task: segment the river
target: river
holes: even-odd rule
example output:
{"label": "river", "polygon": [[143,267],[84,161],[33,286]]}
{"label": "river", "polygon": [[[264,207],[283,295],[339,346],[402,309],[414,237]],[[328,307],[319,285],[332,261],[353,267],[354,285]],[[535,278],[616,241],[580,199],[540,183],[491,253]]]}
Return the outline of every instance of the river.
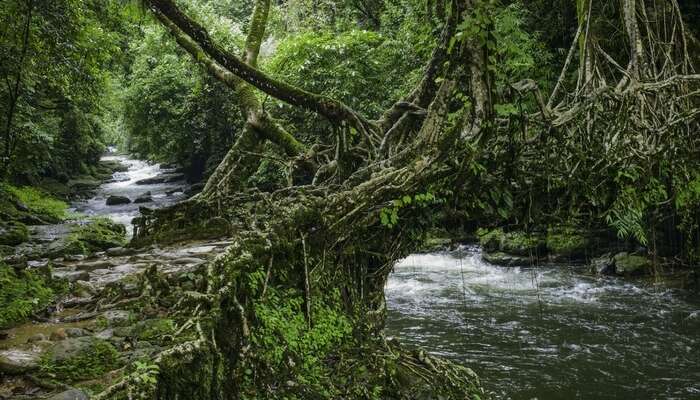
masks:
{"label": "river", "polygon": [[484,262],[479,247],[466,246],[452,252],[413,255],[398,263],[386,286],[388,312],[387,335],[400,338],[403,343],[422,347],[429,351],[461,362],[475,370],[493,399],[700,399],[700,299],[696,293],[636,281],[588,276],[581,267],[567,266],[528,268],[497,267]]}

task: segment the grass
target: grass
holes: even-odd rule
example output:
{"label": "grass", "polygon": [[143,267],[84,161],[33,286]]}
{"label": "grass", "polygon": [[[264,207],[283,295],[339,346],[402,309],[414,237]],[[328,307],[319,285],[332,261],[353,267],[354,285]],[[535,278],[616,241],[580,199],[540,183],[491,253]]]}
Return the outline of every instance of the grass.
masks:
{"label": "grass", "polygon": [[56,220],[65,220],[68,216],[67,210],[68,205],[64,202],[53,197],[42,190],[32,187],[17,187],[10,185],[4,184],[6,190],[13,195],[33,213],[46,216]]}

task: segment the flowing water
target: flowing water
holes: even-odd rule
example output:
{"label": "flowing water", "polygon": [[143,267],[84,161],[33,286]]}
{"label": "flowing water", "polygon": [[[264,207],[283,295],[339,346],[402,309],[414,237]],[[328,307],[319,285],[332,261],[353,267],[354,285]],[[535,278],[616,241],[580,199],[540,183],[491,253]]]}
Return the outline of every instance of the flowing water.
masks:
{"label": "flowing water", "polygon": [[493,399],[700,399],[700,299],[697,294],[667,287],[617,279],[587,276],[580,268],[569,266],[526,268],[499,267],[485,263],[478,247],[465,247],[453,252],[413,255],[398,263],[386,286],[388,309],[387,334],[400,338],[405,344],[421,346],[429,351],[461,362],[475,370]]}
{"label": "flowing water", "polygon": [[[129,167],[128,171],[115,173],[113,181],[100,186],[95,196],[86,201],[73,203],[73,210],[91,216],[101,216],[108,217],[117,222],[123,224],[127,227],[127,234],[131,236],[132,230],[131,220],[139,214],[139,207],[158,208],[176,203],[186,198],[183,189],[185,185],[185,181],[143,185],[136,185],[137,181],[162,175],[172,171],[163,169],[157,164],[152,164],[146,161],[131,158],[124,155],[108,155],[101,158],[105,160],[116,160]],[[112,195],[127,196],[133,203],[129,204],[106,206],[106,198]],[[152,202],[137,204],[133,202],[138,197],[147,192],[151,192]]]}

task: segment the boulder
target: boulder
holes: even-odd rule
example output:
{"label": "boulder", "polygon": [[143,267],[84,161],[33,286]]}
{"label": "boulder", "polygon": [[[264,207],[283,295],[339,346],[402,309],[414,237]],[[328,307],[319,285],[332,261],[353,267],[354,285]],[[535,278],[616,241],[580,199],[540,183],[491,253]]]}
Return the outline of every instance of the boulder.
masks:
{"label": "boulder", "polygon": [[164,178],[163,182],[166,183],[171,183],[181,181],[185,179],[185,175],[181,173],[177,173],[179,174],[172,174],[164,176]]}
{"label": "boulder", "polygon": [[153,201],[152,195],[150,191],[144,193],[137,197],[134,201],[135,204],[147,203]]}
{"label": "boulder", "polygon": [[103,313],[99,318],[105,321],[106,325],[110,327],[118,327],[128,325],[132,319],[131,315],[128,311],[122,310],[108,310]]}
{"label": "boulder", "polygon": [[91,337],[79,337],[75,338],[68,338],[64,340],[56,342],[51,350],[50,359],[53,362],[62,362],[79,356],[90,351],[93,346],[93,342],[96,340]]}
{"label": "boulder", "polygon": [[68,338],[73,338],[89,336],[90,334],[89,332],[84,329],[80,328],[76,328],[74,327],[72,328],[65,328],[65,332]]}
{"label": "boulder", "polygon": [[118,205],[127,204],[131,203],[131,201],[128,197],[115,195],[111,195],[113,196],[109,196],[106,200],[106,205],[111,206]]}
{"label": "boulder", "polygon": [[76,389],[70,389],[52,396],[46,400],[89,400],[89,397],[83,391]]}
{"label": "boulder", "polygon": [[27,339],[27,343],[33,343],[38,342],[45,341],[48,339],[47,338],[44,334],[40,333],[38,333],[31,336]]}
{"label": "boulder", "polygon": [[528,257],[508,254],[501,252],[496,252],[492,253],[483,253],[483,259],[491,264],[508,267],[523,266],[528,266],[533,264],[533,260]]}
{"label": "boulder", "polygon": [[636,276],[648,274],[651,270],[652,266],[652,261],[645,257],[637,255],[633,255],[623,252],[614,256],[615,270],[615,274],[623,276]]}
{"label": "boulder", "polygon": [[551,258],[564,258],[569,259],[582,260],[586,258],[587,251],[590,246],[590,241],[582,231],[571,227],[559,226],[548,230],[546,238],[546,246]]}
{"label": "boulder", "polygon": [[40,353],[31,350],[13,349],[0,351],[0,373],[10,375],[18,375],[38,369],[39,365],[38,365],[40,358]]}
{"label": "boulder", "polygon": [[615,265],[613,257],[609,253],[600,257],[591,260],[591,272],[595,274],[602,275],[615,275]]}

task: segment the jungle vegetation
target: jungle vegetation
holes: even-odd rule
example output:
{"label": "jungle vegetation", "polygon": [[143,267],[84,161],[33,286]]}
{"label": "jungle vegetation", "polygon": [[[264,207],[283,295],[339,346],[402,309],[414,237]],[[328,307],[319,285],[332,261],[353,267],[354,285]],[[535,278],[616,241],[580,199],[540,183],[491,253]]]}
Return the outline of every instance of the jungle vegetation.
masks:
{"label": "jungle vegetation", "polygon": [[[700,259],[700,123],[700,4],[692,0],[277,0],[142,0],[7,0],[0,4],[0,175],[5,193],[20,192],[27,186],[67,199],[71,192],[62,188],[100,175],[98,160],[108,145],[146,159],[183,165],[189,180],[205,183],[200,194],[173,207],[145,211],[137,220],[133,246],[219,236],[233,237],[234,245],[204,272],[205,280],[181,297],[180,308],[184,320],[174,344],[150,364],[132,366],[127,376],[97,398],[187,398],[413,398],[419,393],[436,398],[479,398],[478,382],[464,368],[426,355],[410,353],[381,337],[385,310],[383,287],[395,261],[419,249],[431,233],[473,237],[478,227],[547,235],[567,230],[583,231],[640,249],[656,263],[695,268]],[[3,232],[13,227],[10,215],[1,211]]]}

